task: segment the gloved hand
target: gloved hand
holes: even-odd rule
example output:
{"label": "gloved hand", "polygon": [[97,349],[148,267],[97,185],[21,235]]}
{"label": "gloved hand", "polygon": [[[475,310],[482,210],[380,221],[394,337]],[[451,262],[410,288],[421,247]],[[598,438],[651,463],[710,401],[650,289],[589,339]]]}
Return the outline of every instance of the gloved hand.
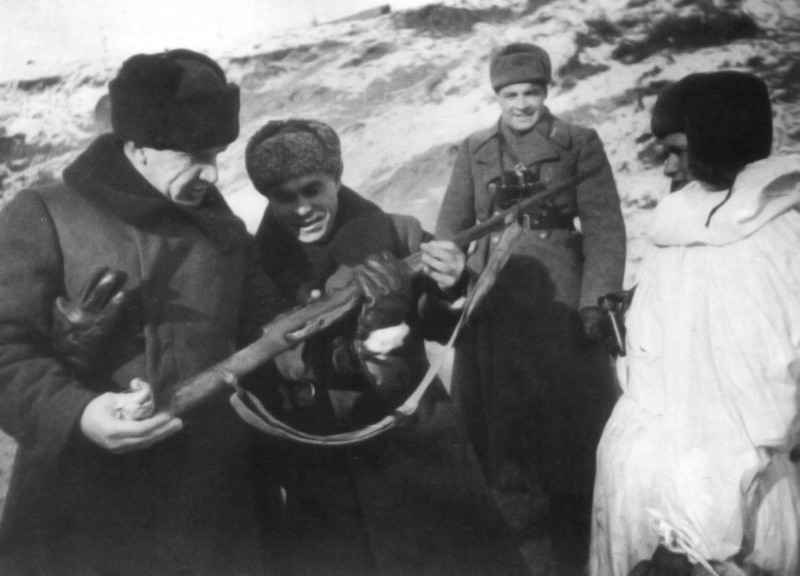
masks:
{"label": "gloved hand", "polygon": [[307,342],[300,342],[298,345],[280,354],[275,358],[274,363],[281,375],[291,382],[280,384],[279,392],[283,400],[284,409],[290,410],[294,407],[305,407],[313,404],[316,393],[317,377],[312,365],[312,361],[307,356]]}
{"label": "gloved hand", "polygon": [[[320,343],[320,336],[319,334],[306,341],[300,341],[291,348],[279,354],[274,358],[273,362],[278,371],[288,382],[280,382],[277,389],[283,410],[290,411],[298,407],[306,407],[313,404],[316,394],[316,388],[317,376],[314,369],[314,343]],[[315,289],[308,291],[306,302],[310,302],[320,297],[320,291]],[[289,311],[278,315],[274,320],[279,320],[293,312]],[[287,334],[287,339],[291,340]]]}
{"label": "gloved hand", "polygon": [[305,359],[306,342],[301,342],[294,347],[285,351],[276,356],[274,361],[277,368],[281,375],[285,378],[292,381],[299,382],[311,381],[315,380],[314,373],[311,367]]}
{"label": "gloved hand", "polygon": [[358,320],[357,338],[365,341],[373,331],[402,323],[407,315],[411,305],[411,285],[409,275],[404,265],[388,252],[383,252],[379,255],[371,255],[361,264],[353,268],[354,278],[364,294],[364,300]]}
{"label": "gloved hand", "polygon": [[583,336],[587,343],[594,344],[601,342],[608,334],[606,313],[599,307],[595,306],[589,306],[583,308],[579,311],[583,329]]}
{"label": "gloved hand", "polygon": [[585,307],[580,310],[580,315],[583,327],[583,343],[587,346],[593,346],[597,344],[601,344],[609,354],[615,357],[626,355],[624,339],[624,326],[618,326],[620,332],[618,340],[608,311],[600,307]]}
{"label": "gloved hand", "polygon": [[81,375],[89,375],[95,370],[94,365],[122,309],[125,299],[125,293],[122,289],[127,280],[127,276],[124,272],[101,266],[91,277],[82,289],[79,297],[73,301],[63,295],[56,299],[53,311],[53,351],[55,355]]}

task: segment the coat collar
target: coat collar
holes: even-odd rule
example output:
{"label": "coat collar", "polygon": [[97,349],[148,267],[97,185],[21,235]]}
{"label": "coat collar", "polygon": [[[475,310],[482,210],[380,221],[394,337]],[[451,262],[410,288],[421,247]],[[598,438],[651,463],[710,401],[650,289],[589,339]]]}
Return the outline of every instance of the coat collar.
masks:
{"label": "coat collar", "polygon": [[[529,165],[545,161],[558,160],[563,152],[572,148],[572,140],[567,124],[556,117],[545,107],[541,118],[535,129],[518,139],[522,142],[514,148],[517,155],[524,164]],[[474,150],[475,162],[494,167],[500,170],[499,139],[501,135],[500,120],[495,125],[481,133]],[[515,144],[506,137],[509,146]]]}
{"label": "coat collar", "polygon": [[233,213],[216,187],[211,187],[201,205],[197,207],[182,207],[169,200],[160,193],[140,174],[134,169],[123,152],[123,142],[111,133],[99,137],[63,171],[64,182],[94,205],[117,218],[140,229],[155,229],[173,221],[191,221],[226,251],[234,247],[246,238],[246,231],[242,222]]}

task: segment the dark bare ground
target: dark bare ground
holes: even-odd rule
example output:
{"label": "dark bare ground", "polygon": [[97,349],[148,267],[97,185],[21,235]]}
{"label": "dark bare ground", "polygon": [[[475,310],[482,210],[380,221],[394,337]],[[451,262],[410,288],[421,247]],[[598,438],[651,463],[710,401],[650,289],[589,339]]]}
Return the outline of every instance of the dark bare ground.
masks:
{"label": "dark bare ground", "polygon": [[[519,491],[503,492],[493,489],[493,495],[529,568],[532,576],[545,576],[550,574],[551,564],[550,546],[547,523],[548,509],[547,498],[541,494],[533,494],[528,491]],[[10,477],[16,446],[13,440],[0,432],[0,514],[1,516]]]}
{"label": "dark bare ground", "polygon": [[544,576],[549,574],[551,561],[550,545],[547,522],[547,498],[542,495],[533,495],[526,491],[510,492],[501,492],[493,489],[493,495],[511,531],[513,537],[520,550],[532,576]]}

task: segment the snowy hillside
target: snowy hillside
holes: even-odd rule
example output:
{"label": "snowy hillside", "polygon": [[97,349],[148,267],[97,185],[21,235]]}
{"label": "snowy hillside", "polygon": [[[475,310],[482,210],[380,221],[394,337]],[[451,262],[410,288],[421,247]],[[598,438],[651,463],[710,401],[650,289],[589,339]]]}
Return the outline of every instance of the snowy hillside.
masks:
{"label": "snowy hillside", "polygon": [[[243,90],[242,134],[221,158],[220,188],[251,229],[256,226],[266,202],[252,190],[243,167],[243,150],[249,136],[270,118],[315,117],[334,125],[343,139],[346,182],[389,210],[412,213],[431,229],[450,171],[455,145],[468,134],[495,121],[498,114],[488,82],[488,56],[492,49],[511,41],[534,41],[551,53],[556,77],[547,103],[557,115],[595,127],[604,141],[618,181],[630,235],[629,284],[642,253],[641,235],[649,210],[667,189],[649,137],[649,110],[660,88],[690,72],[728,68],[756,72],[770,84],[776,110],[776,148],[780,151],[800,150],[800,4],[792,0],[725,0],[721,1],[661,0],[533,0],[497,6],[475,2],[433,6],[368,19],[294,30],[223,54],[214,54]],[[25,186],[59,177],[61,169],[95,136],[94,107],[116,69],[85,62],[52,76],[21,79],[0,85],[0,171],[4,202]]]}

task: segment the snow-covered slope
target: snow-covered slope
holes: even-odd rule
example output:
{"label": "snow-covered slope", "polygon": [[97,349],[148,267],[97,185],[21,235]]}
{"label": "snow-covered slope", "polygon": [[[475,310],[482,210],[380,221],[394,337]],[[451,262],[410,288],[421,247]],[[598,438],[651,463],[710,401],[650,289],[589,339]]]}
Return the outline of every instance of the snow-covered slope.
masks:
{"label": "snow-covered slope", "polygon": [[[649,109],[662,86],[690,72],[730,68],[756,72],[770,84],[776,109],[776,148],[780,153],[800,149],[800,61],[800,4],[792,0],[552,0],[534,0],[495,6],[480,1],[444,4],[357,21],[294,30],[215,55],[243,90],[242,134],[221,158],[221,189],[252,230],[256,226],[266,202],[249,185],[242,158],[247,139],[260,125],[273,118],[312,117],[331,123],[343,139],[346,182],[390,210],[415,214],[431,229],[449,174],[456,144],[469,133],[496,121],[497,111],[488,82],[488,57],[492,49],[511,41],[536,41],[550,52],[557,75],[547,103],[557,115],[595,127],[603,138],[617,178],[630,235],[629,284],[643,249],[641,237],[649,210],[667,190],[649,136]],[[50,77],[22,79],[0,85],[0,129],[6,133],[0,152],[5,177],[1,203],[25,186],[58,177],[62,168],[95,135],[94,107],[116,69],[86,61]]]}

